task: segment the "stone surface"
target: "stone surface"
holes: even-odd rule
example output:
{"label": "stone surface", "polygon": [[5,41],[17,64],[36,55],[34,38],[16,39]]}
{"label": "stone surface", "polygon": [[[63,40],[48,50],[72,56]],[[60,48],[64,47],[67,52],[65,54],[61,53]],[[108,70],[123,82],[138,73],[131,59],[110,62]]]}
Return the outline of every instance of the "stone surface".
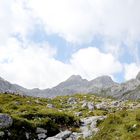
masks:
{"label": "stone surface", "polygon": [[5,114],[0,114],[0,129],[7,128],[11,126],[13,122],[13,120],[9,115]]}
{"label": "stone surface", "polygon": [[38,140],[41,140],[46,138],[48,136],[44,133],[41,133],[36,136],[38,136]]}
{"label": "stone surface", "polygon": [[64,139],[69,138],[72,133],[72,132],[68,130],[64,130],[66,131],[63,131],[59,133],[53,137],[49,137],[45,140],[66,140]]}
{"label": "stone surface", "polygon": [[37,127],[36,132],[36,133],[40,134],[38,133],[47,133],[47,130],[43,129],[44,128]]}
{"label": "stone surface", "polygon": [[93,111],[94,110],[94,106],[93,103],[89,102],[88,102],[87,106],[89,110]]}
{"label": "stone surface", "polygon": [[0,131],[0,137],[3,137],[5,134],[3,131]]}

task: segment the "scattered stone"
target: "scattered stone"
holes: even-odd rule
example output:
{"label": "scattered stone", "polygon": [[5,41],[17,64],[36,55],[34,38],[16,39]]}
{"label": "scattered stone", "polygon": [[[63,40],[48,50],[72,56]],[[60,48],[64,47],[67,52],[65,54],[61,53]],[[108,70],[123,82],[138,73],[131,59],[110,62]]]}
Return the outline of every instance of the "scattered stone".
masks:
{"label": "scattered stone", "polygon": [[67,102],[69,104],[76,104],[77,103],[76,98],[72,97],[70,97]]}

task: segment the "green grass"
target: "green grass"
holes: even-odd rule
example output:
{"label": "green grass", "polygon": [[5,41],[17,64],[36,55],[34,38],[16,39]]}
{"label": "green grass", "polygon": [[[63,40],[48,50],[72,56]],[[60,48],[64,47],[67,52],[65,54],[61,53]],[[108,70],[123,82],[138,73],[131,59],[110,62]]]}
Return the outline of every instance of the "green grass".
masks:
{"label": "green grass", "polygon": [[36,135],[34,135],[35,132],[37,127],[41,127],[48,130],[48,136],[51,136],[56,134],[62,129],[76,128],[79,126],[80,122],[79,118],[78,118],[74,116],[70,113],[64,112],[60,112],[58,108],[52,108],[52,109],[47,107],[47,104],[51,104],[49,103],[55,104],[55,102],[54,102],[49,99],[43,99],[28,97],[23,97],[16,95],[4,94],[0,94],[0,112],[3,113],[9,114],[13,119],[13,124],[9,129],[11,133],[11,138],[9,139],[16,139],[20,137],[22,133],[22,137],[19,139],[26,139],[25,136],[25,132],[28,132],[32,134],[32,139],[36,138]]}
{"label": "green grass", "polygon": [[107,119],[103,122],[99,124],[100,131],[91,139],[94,140],[140,140],[140,109],[136,109],[138,110],[125,110],[121,111],[111,114],[109,114]]}
{"label": "green grass", "polygon": [[[91,111],[86,108],[82,108],[83,101],[92,102],[93,104],[97,104],[103,102],[107,102],[109,105],[114,99],[109,98],[105,98],[91,94],[77,94],[69,96],[59,96],[55,98],[51,99],[39,98],[27,97],[23,97],[18,95],[8,94],[0,94],[0,113],[5,113],[10,115],[13,119],[13,125],[7,130],[11,133],[11,137],[5,136],[11,140],[26,140],[25,132],[29,132],[31,139],[36,139],[37,137],[35,132],[37,127],[41,127],[48,130],[48,136],[52,136],[56,134],[61,130],[68,129],[75,132],[79,132],[80,118],[92,116],[98,116],[107,115],[107,119],[103,121],[98,121],[98,126],[100,130],[97,134],[89,140],[140,140],[140,109],[130,109],[131,104],[137,105],[140,101],[128,101],[123,105],[124,109],[122,110],[118,108],[108,108],[108,110],[104,110],[96,109]],[[72,105],[67,102],[70,97],[74,97],[77,103]],[[77,112],[81,112],[82,116],[77,117],[75,114]],[[51,104],[55,107],[49,108],[47,104]],[[6,130],[0,130],[1,132]]]}

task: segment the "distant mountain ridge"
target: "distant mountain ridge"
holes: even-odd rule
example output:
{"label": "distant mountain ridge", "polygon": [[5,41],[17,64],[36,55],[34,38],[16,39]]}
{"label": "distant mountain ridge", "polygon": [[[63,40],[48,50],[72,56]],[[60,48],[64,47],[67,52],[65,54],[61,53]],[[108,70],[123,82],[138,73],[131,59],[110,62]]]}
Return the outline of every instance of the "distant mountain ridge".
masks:
{"label": "distant mountain ridge", "polygon": [[90,81],[83,79],[82,78],[80,75],[73,75],[70,77],[65,81],[52,88],[41,90],[37,88],[33,89],[27,89],[23,87],[16,84],[12,84],[9,82],[0,77],[0,92],[2,93],[7,92],[12,93],[16,93],[18,94],[31,96],[38,97],[46,97],[44,98],[50,97],[54,97],[62,95],[69,95],[77,93],[92,93],[103,96],[109,96],[117,98],[132,99],[139,99],[140,97],[140,71],[135,78],[121,84],[119,84],[115,82],[111,79],[111,77],[105,75],[103,76],[97,77],[97,78]]}

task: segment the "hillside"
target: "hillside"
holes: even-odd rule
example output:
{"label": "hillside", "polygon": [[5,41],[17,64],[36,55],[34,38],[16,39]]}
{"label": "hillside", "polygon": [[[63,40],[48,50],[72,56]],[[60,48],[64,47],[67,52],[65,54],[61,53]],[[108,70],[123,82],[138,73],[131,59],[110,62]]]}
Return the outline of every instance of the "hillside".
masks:
{"label": "hillside", "polygon": [[27,97],[19,95],[5,94],[0,94],[0,139],[3,140],[39,140],[58,140],[62,139],[67,140],[78,140],[87,139],[94,140],[98,139],[115,140],[125,140],[123,139],[132,140],[136,140],[140,139],[140,104],[138,101],[116,100],[109,98],[104,98],[90,94],[79,94],[68,96],[61,96],[51,99],[36,98],[32,97]]}

